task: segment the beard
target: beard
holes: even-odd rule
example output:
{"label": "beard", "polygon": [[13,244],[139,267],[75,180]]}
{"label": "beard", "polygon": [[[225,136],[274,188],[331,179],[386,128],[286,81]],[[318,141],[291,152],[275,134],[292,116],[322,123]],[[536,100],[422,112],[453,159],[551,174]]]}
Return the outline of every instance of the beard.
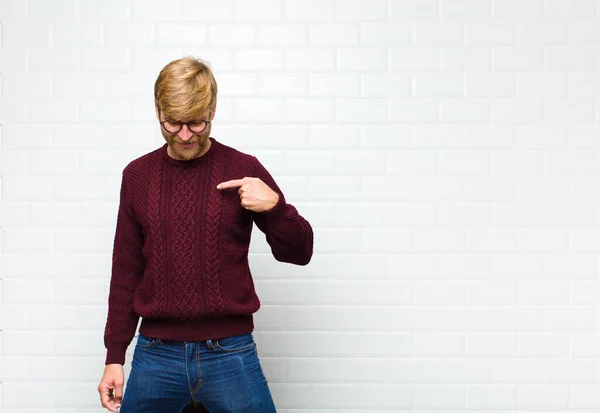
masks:
{"label": "beard", "polygon": [[169,155],[176,159],[185,161],[197,158],[203,155],[208,149],[210,145],[209,137],[210,135],[210,127],[209,127],[200,134],[193,134],[191,138],[186,142],[192,142],[188,145],[182,145],[183,141],[178,135],[169,135],[162,131],[161,132],[168,145],[168,149]]}

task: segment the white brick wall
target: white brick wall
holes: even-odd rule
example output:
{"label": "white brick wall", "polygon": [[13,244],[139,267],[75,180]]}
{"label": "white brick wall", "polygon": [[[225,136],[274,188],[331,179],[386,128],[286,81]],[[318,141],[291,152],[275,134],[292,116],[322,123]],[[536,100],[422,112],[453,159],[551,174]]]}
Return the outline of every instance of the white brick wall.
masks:
{"label": "white brick wall", "polygon": [[159,70],[172,59],[192,54],[212,63],[221,92],[213,133],[217,139],[260,157],[290,199],[315,228],[315,257],[307,268],[275,263],[262,236],[254,237],[250,260],[263,307],[257,314],[255,335],[278,410],[285,413],[382,412],[600,412],[600,277],[598,256],[600,237],[600,5],[598,0],[35,0],[0,0],[0,411],[7,413],[101,413],[96,388],[104,367],[103,335],[120,176],[127,162],[162,145],[152,105],[152,87]]}

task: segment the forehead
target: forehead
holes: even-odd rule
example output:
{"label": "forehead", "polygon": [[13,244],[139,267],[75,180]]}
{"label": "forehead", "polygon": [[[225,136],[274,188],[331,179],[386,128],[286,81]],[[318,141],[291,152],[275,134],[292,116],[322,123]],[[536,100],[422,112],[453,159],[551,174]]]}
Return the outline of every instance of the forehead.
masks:
{"label": "forehead", "polygon": [[206,110],[208,111],[203,112],[200,116],[188,117],[179,118],[177,114],[171,114],[173,115],[165,114],[161,113],[161,117],[165,120],[175,121],[180,122],[188,122],[198,120],[203,120],[208,118],[210,114],[210,111]]}
{"label": "forehead", "polygon": [[208,112],[203,116],[199,116],[191,118],[185,117],[187,118],[179,118],[176,116],[162,116],[164,120],[169,120],[169,121],[185,123],[188,122],[193,122],[195,121],[208,119],[209,114]]}

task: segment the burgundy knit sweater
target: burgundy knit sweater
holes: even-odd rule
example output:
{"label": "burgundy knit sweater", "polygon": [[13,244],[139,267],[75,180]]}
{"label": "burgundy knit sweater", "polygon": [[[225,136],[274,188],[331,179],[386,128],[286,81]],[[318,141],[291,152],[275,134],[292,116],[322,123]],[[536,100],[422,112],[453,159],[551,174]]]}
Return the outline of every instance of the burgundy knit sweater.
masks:
{"label": "burgundy knit sweater", "polygon": [[[270,174],[255,157],[240,152],[211,138],[211,148],[203,156],[187,161],[176,160],[167,154],[167,144],[130,162],[123,171],[112,263],[112,270],[104,342],[107,349],[106,364],[117,363],[124,364],[126,350],[134,336],[138,321],[142,317],[140,332],[148,336],[181,341],[200,341],[251,332],[254,328],[253,315],[260,307],[248,263],[248,251],[253,223],[263,232],[275,258],[279,261],[302,265],[309,264],[313,249],[313,234],[311,226],[285,198]],[[279,195],[279,201],[272,210],[256,213],[242,208],[237,188],[218,190],[218,183],[245,177],[258,177]]]}

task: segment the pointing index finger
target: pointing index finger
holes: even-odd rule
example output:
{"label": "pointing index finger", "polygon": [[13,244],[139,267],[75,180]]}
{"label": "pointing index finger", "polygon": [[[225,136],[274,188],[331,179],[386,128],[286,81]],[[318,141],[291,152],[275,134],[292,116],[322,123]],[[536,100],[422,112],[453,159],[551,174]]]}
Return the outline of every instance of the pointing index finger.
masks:
{"label": "pointing index finger", "polygon": [[221,189],[234,188],[241,187],[246,182],[242,179],[234,179],[236,180],[232,180],[224,182],[223,182],[217,185],[217,189]]}

